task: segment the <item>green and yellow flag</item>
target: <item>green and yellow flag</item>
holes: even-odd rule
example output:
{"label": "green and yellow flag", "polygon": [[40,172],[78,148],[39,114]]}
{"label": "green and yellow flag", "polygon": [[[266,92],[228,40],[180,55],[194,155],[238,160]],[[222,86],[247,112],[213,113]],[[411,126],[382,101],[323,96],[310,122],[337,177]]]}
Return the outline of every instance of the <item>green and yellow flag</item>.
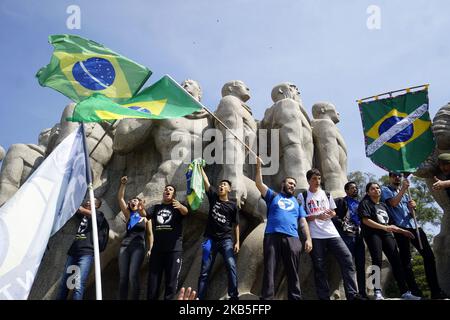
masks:
{"label": "green and yellow flag", "polygon": [[428,112],[428,92],[427,87],[423,90],[412,92],[408,92],[399,96],[365,102],[359,101],[359,107],[364,131],[366,148],[366,155],[377,165],[386,170],[393,172],[415,172],[420,165],[424,162],[434,149],[435,144],[431,128],[431,123],[430,116]]}
{"label": "green and yellow flag", "polygon": [[76,102],[79,102],[95,93],[100,93],[115,101],[120,102],[129,99],[137,93],[151,75],[151,70],[125,57],[118,54],[98,43],[78,36],[66,35],[49,35],[49,43],[53,45],[54,51],[50,63],[45,67],[40,69],[36,75],[40,85],[53,88]]}
{"label": "green and yellow flag", "polygon": [[166,75],[150,87],[146,88],[134,97],[119,104],[99,94],[94,95],[77,104],[72,117],[68,119],[69,121],[82,122],[97,122],[105,120],[115,120],[129,118],[164,119],[182,117],[201,110],[203,106],[178,84],[173,79]]}
{"label": "green and yellow flag", "polygon": [[192,210],[197,210],[200,206],[203,200],[203,194],[205,193],[205,189],[202,175],[201,170],[202,167],[205,167],[206,163],[204,159],[198,158],[190,163],[186,172],[187,189],[186,194],[187,200],[189,205]]}

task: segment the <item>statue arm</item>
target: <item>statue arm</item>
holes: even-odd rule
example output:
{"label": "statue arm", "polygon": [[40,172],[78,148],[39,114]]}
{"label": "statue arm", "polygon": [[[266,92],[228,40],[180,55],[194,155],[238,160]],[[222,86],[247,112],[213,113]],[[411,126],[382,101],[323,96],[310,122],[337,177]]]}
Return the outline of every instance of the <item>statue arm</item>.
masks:
{"label": "statue arm", "polygon": [[326,119],[321,119],[323,120],[316,121],[313,129],[313,133],[317,140],[318,146],[322,149],[320,153],[321,157],[320,161],[321,161],[322,172],[323,176],[334,176],[338,175],[340,168],[342,167],[339,161],[339,146],[337,142],[337,131],[334,123],[330,120]]}
{"label": "statue arm", "polygon": [[143,143],[144,143],[149,136],[154,122],[152,120],[132,119],[123,119],[118,123],[116,130],[113,143],[113,149],[120,154],[125,154],[130,152]]}

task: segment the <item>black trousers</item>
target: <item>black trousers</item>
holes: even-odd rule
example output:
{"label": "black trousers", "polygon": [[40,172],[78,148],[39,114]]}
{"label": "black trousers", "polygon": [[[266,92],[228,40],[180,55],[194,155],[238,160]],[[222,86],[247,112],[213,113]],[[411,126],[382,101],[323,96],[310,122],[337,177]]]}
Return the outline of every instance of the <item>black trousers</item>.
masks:
{"label": "black trousers", "polygon": [[139,275],[139,271],[143,261],[145,253],[145,249],[143,244],[137,243],[133,243],[127,246],[123,246],[120,248],[119,259],[119,271],[120,275],[119,290],[119,300],[128,300],[128,285],[130,282],[131,300],[138,300],[140,292]]}
{"label": "black trousers", "polygon": [[302,246],[299,238],[286,235],[279,233],[264,234],[263,250],[264,256],[264,269],[262,291],[261,300],[273,300],[274,296],[274,280],[277,267],[277,262],[282,261],[287,275],[288,291],[288,300],[301,300],[301,291],[298,270],[301,250]]}
{"label": "black trousers", "polygon": [[413,271],[412,264],[411,249],[410,244],[412,244],[418,251],[423,258],[425,273],[430,290],[432,294],[438,294],[441,290],[438,281],[436,267],[435,257],[427,238],[422,228],[419,228],[419,233],[423,249],[420,249],[419,243],[415,229],[408,228],[407,230],[414,234],[415,238],[414,239],[410,239],[400,234],[396,233],[395,236],[399,250],[400,256],[405,273],[405,278],[407,283],[413,294],[421,296],[423,294],[417,285]]}
{"label": "black trousers", "polygon": [[[395,239],[392,233],[387,233],[383,234],[377,233],[365,233],[364,237],[372,259],[372,264],[378,266],[381,272],[382,264],[382,253],[385,254],[391,266],[395,280],[396,280],[399,290],[401,294],[405,293],[408,289],[405,277],[403,268]],[[374,288],[377,289],[382,289],[380,288]]]}
{"label": "black trousers", "polygon": [[156,251],[151,253],[149,264],[148,286],[147,291],[147,300],[157,300],[162,279],[164,272],[165,284],[164,300],[173,300],[176,295],[178,284],[178,280],[182,264],[182,251],[168,252],[160,252]]}

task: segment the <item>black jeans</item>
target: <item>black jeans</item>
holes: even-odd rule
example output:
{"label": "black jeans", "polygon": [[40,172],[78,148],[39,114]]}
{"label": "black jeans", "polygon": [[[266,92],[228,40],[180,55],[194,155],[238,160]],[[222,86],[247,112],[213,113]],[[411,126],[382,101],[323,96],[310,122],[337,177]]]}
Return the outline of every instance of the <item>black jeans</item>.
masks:
{"label": "black jeans", "polygon": [[355,268],[353,264],[352,255],[341,237],[332,237],[334,238],[320,239],[312,239],[313,244],[313,248],[311,252],[311,255],[314,267],[314,275],[317,295],[320,300],[329,300],[329,286],[327,278],[326,263],[327,251],[330,250],[335,257],[340,267],[344,285],[345,292],[347,300],[353,300],[357,293],[357,287],[355,279]]}
{"label": "black jeans", "polygon": [[432,294],[438,294],[441,290],[438,281],[436,269],[435,257],[427,238],[422,228],[419,228],[420,239],[422,243],[423,249],[420,249],[419,243],[415,229],[407,228],[407,230],[414,234],[415,238],[414,239],[410,239],[400,234],[396,233],[395,235],[402,263],[405,273],[405,278],[408,286],[414,295],[422,296],[422,293],[416,282],[412,268],[412,261],[410,244],[413,244],[423,258],[425,273],[430,290]]}
{"label": "black jeans", "polygon": [[[371,256],[372,264],[378,266],[381,272],[382,264],[382,253],[384,253],[388,260],[390,264],[392,269],[393,275],[397,283],[399,290],[401,294],[405,293],[408,289],[400,257],[395,239],[392,233],[365,233],[364,238],[368,247]],[[382,289],[377,287],[374,289]]]}
{"label": "black jeans", "polygon": [[357,277],[358,291],[361,296],[366,296],[366,288],[365,265],[365,246],[363,236],[360,234],[351,235],[344,234],[340,235],[347,246],[353,257],[355,262],[356,272]]}
{"label": "black jeans", "polygon": [[301,300],[301,292],[298,271],[301,250],[302,246],[299,238],[286,235],[279,233],[264,234],[263,250],[264,256],[264,267],[262,291],[261,300],[272,300],[274,297],[274,280],[277,264],[280,260],[282,261],[287,275],[288,291],[288,300]]}
{"label": "black jeans", "polygon": [[178,283],[178,278],[181,270],[182,262],[182,251],[167,252],[152,251],[150,258],[149,265],[148,285],[147,292],[147,300],[157,300],[162,279],[163,274],[164,272],[165,284],[165,289],[164,300],[173,300],[176,295]]}
{"label": "black jeans", "polygon": [[119,271],[120,275],[119,288],[119,300],[128,300],[128,285],[130,281],[131,300],[138,300],[140,291],[139,278],[139,271],[143,261],[145,253],[145,249],[143,244],[137,243],[133,243],[127,246],[123,246],[120,248],[119,259]]}

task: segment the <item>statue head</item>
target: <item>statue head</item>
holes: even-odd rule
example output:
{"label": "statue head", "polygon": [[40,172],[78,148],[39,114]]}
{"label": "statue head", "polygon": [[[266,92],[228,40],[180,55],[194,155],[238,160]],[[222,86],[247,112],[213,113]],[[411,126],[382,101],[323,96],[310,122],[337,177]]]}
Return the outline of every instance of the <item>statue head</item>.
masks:
{"label": "statue head", "polygon": [[313,105],[312,110],[312,114],[314,119],[329,119],[333,121],[336,124],[340,121],[339,114],[336,110],[336,108],[332,103],[328,102],[318,102]]}
{"label": "statue head", "polygon": [[243,82],[239,80],[235,80],[225,83],[225,84],[222,88],[222,97],[229,95],[235,96],[244,102],[248,101],[250,98],[249,90],[250,92],[250,90]]}
{"label": "statue head", "polygon": [[52,128],[47,128],[40,132],[38,139],[38,144],[42,146],[47,147],[48,145],[49,140],[52,132]]}
{"label": "statue head", "polygon": [[441,150],[450,150],[450,102],[448,104],[440,108],[433,119],[432,130],[436,140],[437,148]]}
{"label": "statue head", "polygon": [[293,84],[288,82],[284,82],[275,86],[272,90],[271,95],[273,102],[275,102],[288,98],[292,99],[296,101],[301,104],[302,104],[302,102],[300,96],[300,92],[297,86]]}
{"label": "statue head", "polygon": [[190,79],[185,79],[181,84],[182,87],[193,96],[196,100],[201,101],[202,93],[201,87],[197,81]]}
{"label": "statue head", "polygon": [[5,151],[3,147],[1,145],[0,148],[0,161],[2,161],[5,156]]}

